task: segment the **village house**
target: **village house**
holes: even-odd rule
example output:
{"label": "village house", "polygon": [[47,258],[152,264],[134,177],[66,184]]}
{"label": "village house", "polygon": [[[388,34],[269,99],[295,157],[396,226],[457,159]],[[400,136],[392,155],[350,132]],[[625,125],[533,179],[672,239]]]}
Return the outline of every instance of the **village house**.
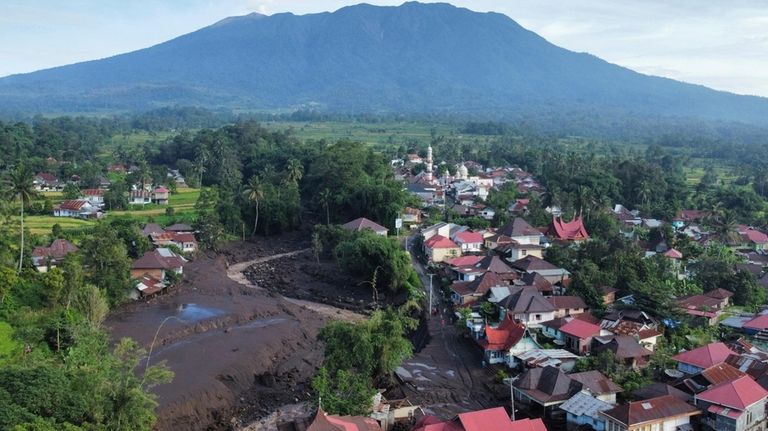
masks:
{"label": "village house", "polygon": [[404,226],[408,229],[413,229],[422,223],[422,213],[420,209],[407,207],[402,211],[401,217]]}
{"label": "village house", "polygon": [[[411,431],[489,431],[493,430],[514,431],[548,431],[541,419],[523,419],[512,421],[506,411],[502,406],[483,410],[463,413],[459,413],[456,417],[451,420],[446,422],[442,422],[434,416],[428,415],[422,417],[415,425]],[[346,427],[338,430],[341,431],[369,431],[361,428]],[[328,428],[317,429],[306,431],[336,431]]]}
{"label": "village house", "polygon": [[511,263],[511,267],[525,273],[537,273],[544,277],[548,281],[553,284],[562,283],[570,278],[570,272],[562,268],[560,268],[538,257],[529,255]]}
{"label": "village house", "polygon": [[53,207],[53,217],[67,217],[87,219],[92,218],[98,218],[101,214],[97,207],[85,200],[66,200]]}
{"label": "village house", "polygon": [[39,272],[46,272],[51,268],[57,267],[68,254],[78,251],[78,247],[67,240],[63,239],[56,239],[47,247],[43,246],[34,248],[31,255],[33,264]]}
{"label": "village house", "polygon": [[153,234],[157,234],[164,233],[165,231],[159,224],[155,223],[146,223],[142,229],[142,234],[145,236],[149,237]]}
{"label": "village house", "polygon": [[598,413],[606,419],[606,431],[643,431],[657,430],[662,431],[691,429],[691,417],[701,413],[697,408],[671,395],[631,402]]}
{"label": "village house", "polygon": [[478,301],[484,297],[494,287],[507,286],[503,279],[493,272],[487,272],[470,282],[454,282],[451,286],[451,299],[454,304],[461,305],[473,303]]}
{"label": "village house", "polygon": [[152,195],[151,197],[152,203],[160,205],[168,205],[169,202],[170,192],[166,187],[162,186],[158,186],[152,190]]}
{"label": "village house", "polygon": [[559,327],[559,332],[566,349],[580,355],[584,355],[590,352],[594,337],[600,336],[602,331],[599,325],[579,319],[572,319]]}
{"label": "village house", "polygon": [[136,280],[135,289],[130,295],[132,299],[147,298],[152,296],[164,290],[167,286],[164,281],[151,276],[148,274],[144,274]]}
{"label": "village house", "polygon": [[163,231],[159,232],[150,233],[149,237],[155,247],[167,247],[172,245],[178,247],[183,253],[195,253],[198,249],[198,244],[193,233],[180,233]]}
{"label": "village house", "polygon": [[350,231],[361,232],[367,230],[369,230],[380,236],[387,236],[388,229],[366,218],[360,217],[345,224],[341,227]]}
{"label": "village house", "polygon": [[44,173],[42,172],[35,175],[33,179],[33,185],[36,191],[42,192],[43,191],[59,191],[63,189],[64,183],[58,179],[55,175],[48,173]]}
{"label": "village house", "polygon": [[[541,331],[542,335],[554,339],[555,344],[563,345],[565,344],[564,337],[560,330],[561,327],[566,324],[575,319],[582,320],[594,324],[598,324],[600,321],[589,313],[581,313],[573,316],[569,316],[556,318],[550,321],[542,322],[541,327]],[[612,333],[602,330],[601,335],[608,335]]]}
{"label": "village house", "polygon": [[605,306],[610,305],[614,303],[616,299],[616,294],[618,291],[618,289],[611,287],[605,286],[600,287],[600,292],[602,296],[602,301]]}
{"label": "village house", "polygon": [[480,233],[469,231],[458,232],[453,238],[453,240],[460,248],[462,253],[481,252],[484,242],[483,235]]}
{"label": "village house", "polygon": [[569,377],[583,385],[582,390],[602,401],[616,405],[616,397],[617,393],[622,392],[622,388],[598,370],[592,370],[583,372],[569,374]]}
{"label": "village house", "polygon": [[505,237],[518,245],[540,245],[541,241],[542,233],[538,230],[529,224],[522,218],[516,217],[501,228],[497,230],[495,235],[486,239],[485,244],[488,249],[493,249],[501,245],[499,239]]}
{"label": "village house", "polygon": [[130,273],[131,277],[135,279],[141,278],[142,276],[147,275],[158,280],[165,280],[167,272],[171,271],[178,274],[183,274],[183,265],[187,262],[183,257],[178,255],[167,248],[159,248],[151,251],[145,252],[143,256],[133,262],[131,266]]}
{"label": "village house", "polygon": [[692,223],[698,222],[708,216],[709,212],[705,211],[695,210],[680,210],[672,220],[671,225],[676,229],[680,229]]}
{"label": "village house", "polygon": [[572,221],[568,222],[563,221],[561,217],[553,217],[552,222],[551,221],[546,235],[557,241],[572,242],[580,242],[589,239],[589,236],[584,226],[581,216],[576,216]]}
{"label": "village house", "polygon": [[104,190],[100,189],[84,189],[80,191],[81,199],[89,202],[92,206],[96,207],[100,207],[104,205]]}
{"label": "village house", "polygon": [[695,375],[686,378],[675,387],[692,395],[696,394],[718,385],[735,380],[746,374],[725,362],[708,368]]}
{"label": "village house", "polygon": [[643,368],[648,365],[651,356],[653,352],[642,346],[635,337],[623,335],[611,335],[607,336],[602,336],[594,337],[591,349],[591,353],[595,355],[608,351],[612,352],[617,360],[623,364],[626,368],[633,369],[638,369]]}
{"label": "village house", "polygon": [[436,235],[423,242],[424,253],[431,262],[439,263],[454,257],[461,256],[461,248],[454,242],[448,238],[441,235]]}
{"label": "village house", "polygon": [[759,339],[762,338],[763,333],[768,330],[768,314],[759,314],[753,318],[744,322],[742,326],[742,330],[745,334],[754,336]]}
{"label": "village house", "polygon": [[728,356],[735,353],[723,342],[716,342],[691,350],[680,353],[672,357],[678,364],[677,370],[689,375],[695,375],[706,369],[724,362]]}
{"label": "village house", "polygon": [[538,273],[534,272],[530,273],[525,273],[520,276],[519,281],[524,285],[534,286],[541,292],[543,296],[548,297],[552,296],[554,293],[554,287],[552,283]]}
{"label": "village house", "polygon": [[164,230],[169,232],[182,233],[194,233],[194,231],[193,227],[187,224],[179,223],[175,223],[165,228]]}
{"label": "village house", "polygon": [[571,352],[563,349],[533,349],[515,354],[515,364],[523,366],[523,369],[534,368],[556,367],[566,372],[570,372],[574,367],[579,357]]}
{"label": "village house", "polygon": [[503,363],[510,367],[515,367],[515,355],[533,349],[541,348],[528,332],[527,328],[524,324],[513,321],[509,316],[505,316],[495,328],[485,324],[485,336],[477,341],[483,350],[485,361],[490,364],[496,364]]}
{"label": "village house", "polygon": [[383,429],[378,421],[370,417],[360,416],[344,416],[328,415],[320,406],[314,417],[310,418],[291,419],[290,421],[283,421],[278,424],[276,428],[282,430],[292,430],[296,431],[300,430],[311,431],[383,431]]}
{"label": "village house", "polygon": [[499,303],[501,317],[507,314],[511,314],[514,319],[524,323],[527,326],[531,328],[537,328],[544,322],[554,319],[555,309],[534,286],[512,286],[510,289],[510,294]]}
{"label": "village house", "polygon": [[563,403],[582,390],[583,384],[572,379],[559,368],[549,366],[542,368],[534,368],[524,371],[513,383],[513,393],[516,401],[525,406],[532,407],[537,406],[545,417],[552,412],[553,408]]}
{"label": "village house", "polygon": [[705,429],[715,431],[727,430],[740,431],[764,430],[766,419],[766,401],[768,397],[768,392],[748,376],[744,376],[735,380],[718,385],[696,395],[695,400],[696,406],[706,413],[702,418],[702,424]]}
{"label": "village house", "polygon": [[679,308],[685,312],[694,322],[703,322],[707,325],[716,324],[718,318],[729,304],[731,298],[733,293],[724,289],[719,288],[702,294],[682,298],[677,301]]}
{"label": "village house", "polygon": [[606,431],[606,421],[604,416],[599,415],[599,412],[609,410],[613,408],[613,404],[598,399],[583,391],[576,394],[560,406],[560,409],[566,412],[566,429],[569,431],[577,431],[585,429],[592,429],[596,431]]}
{"label": "village house", "polygon": [[131,190],[129,193],[129,204],[134,205],[144,205],[152,203],[152,195],[150,191],[144,190]]}
{"label": "village house", "polygon": [[563,317],[570,316],[587,312],[588,308],[583,299],[577,296],[551,296],[546,299],[551,303],[555,310],[555,317]]}

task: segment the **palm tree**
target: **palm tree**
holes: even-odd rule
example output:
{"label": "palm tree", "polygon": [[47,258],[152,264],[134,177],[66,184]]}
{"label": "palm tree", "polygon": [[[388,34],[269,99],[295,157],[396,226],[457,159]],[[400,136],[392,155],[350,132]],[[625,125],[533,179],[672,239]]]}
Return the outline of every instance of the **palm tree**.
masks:
{"label": "palm tree", "polygon": [[21,225],[20,246],[20,250],[18,266],[18,272],[21,272],[23,263],[24,243],[25,239],[24,234],[24,208],[35,194],[33,182],[33,178],[29,171],[24,166],[18,166],[7,174],[5,181],[7,190],[12,200],[20,200],[20,221]]}
{"label": "palm tree", "polygon": [[325,188],[320,192],[318,196],[319,202],[325,209],[326,213],[326,224],[329,225],[330,223],[329,208],[331,201],[332,195],[329,189]]}
{"label": "palm tree", "polygon": [[304,169],[300,161],[296,159],[289,159],[286,169],[286,176],[289,181],[297,184],[302,178]]}
{"label": "palm tree", "polygon": [[264,192],[261,180],[257,175],[253,175],[250,179],[244,191],[245,196],[247,200],[255,205],[256,212],[252,235],[253,237],[256,233],[258,224],[259,214],[259,207],[260,201],[264,196]]}

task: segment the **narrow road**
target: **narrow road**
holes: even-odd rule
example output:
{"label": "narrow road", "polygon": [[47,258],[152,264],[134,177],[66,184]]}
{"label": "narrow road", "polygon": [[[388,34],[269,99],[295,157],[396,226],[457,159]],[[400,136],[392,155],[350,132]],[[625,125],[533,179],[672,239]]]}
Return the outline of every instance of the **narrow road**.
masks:
{"label": "narrow road", "polygon": [[[481,366],[482,356],[478,347],[470,340],[465,338],[453,322],[451,304],[443,300],[437,284],[437,278],[433,278],[433,306],[439,310],[437,315],[428,314],[428,328],[431,338],[425,347],[412,358],[406,361],[399,371],[400,378],[407,383],[404,387],[411,402],[418,404],[441,417],[450,417],[461,412],[492,407],[496,405],[483,384],[489,378],[487,372]],[[414,267],[424,283],[427,299],[429,294],[429,279],[426,269],[416,258],[415,250],[409,247]],[[407,243],[413,244],[412,238]]]}
{"label": "narrow road", "polygon": [[[294,256],[300,254],[311,251],[311,248],[307,248],[289,252],[267,256],[230,265],[227,269],[227,276],[232,280],[243,285],[254,289],[265,290],[265,289],[253,283],[244,275],[244,271],[254,265],[265,263],[277,259]],[[355,312],[321,303],[297,299],[281,296],[285,301],[306,308],[331,319],[353,321],[359,321],[363,320],[367,317]]]}

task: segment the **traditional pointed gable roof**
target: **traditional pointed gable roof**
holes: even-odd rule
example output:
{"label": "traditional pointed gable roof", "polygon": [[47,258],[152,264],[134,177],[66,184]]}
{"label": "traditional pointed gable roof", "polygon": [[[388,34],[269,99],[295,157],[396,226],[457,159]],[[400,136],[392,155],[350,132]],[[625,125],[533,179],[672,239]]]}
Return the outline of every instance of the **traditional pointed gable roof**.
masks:
{"label": "traditional pointed gable roof", "polygon": [[735,380],[723,383],[712,388],[697,395],[696,398],[726,407],[737,409],[742,411],[754,404],[768,397],[768,392],[751,378],[748,376],[743,376]]}
{"label": "traditional pointed gable roof", "polygon": [[360,232],[369,229],[377,233],[388,232],[388,229],[364,217],[360,217],[345,224],[341,226],[348,230]]}
{"label": "traditional pointed gable roof", "polygon": [[727,347],[723,342],[716,342],[688,351],[680,353],[672,357],[673,360],[700,368],[705,369],[724,362],[727,357],[734,352]]}
{"label": "traditional pointed gable roof", "polygon": [[485,326],[485,339],[478,340],[478,344],[486,351],[493,351],[508,350],[519,342],[524,336],[526,332],[526,328],[524,324],[513,321],[508,314],[502,320],[496,328],[491,327],[488,325]]}
{"label": "traditional pointed gable roof", "polygon": [[584,226],[581,216],[575,216],[573,220],[569,222],[563,221],[561,217],[553,217],[552,221],[547,232],[548,235],[556,239],[564,241],[574,241],[585,240],[589,238],[589,236]]}

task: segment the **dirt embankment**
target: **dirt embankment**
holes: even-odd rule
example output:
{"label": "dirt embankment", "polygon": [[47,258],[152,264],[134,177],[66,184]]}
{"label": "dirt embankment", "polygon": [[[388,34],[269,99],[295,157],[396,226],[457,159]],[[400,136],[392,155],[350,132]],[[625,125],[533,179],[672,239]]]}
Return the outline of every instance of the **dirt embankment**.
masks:
{"label": "dirt embankment", "polygon": [[150,360],[153,364],[164,360],[175,373],[173,382],[152,389],[159,397],[157,430],[181,430],[231,429],[270,414],[281,406],[309,399],[308,383],[323,360],[322,346],[316,339],[318,330],[332,317],[350,317],[335,308],[313,303],[295,304],[272,291],[264,290],[228,277],[229,263],[248,261],[303,249],[301,232],[278,238],[269,238],[256,243],[232,243],[221,253],[200,256],[185,267],[184,283],[173,292],[148,301],[129,304],[111,314],[106,323],[115,338],[132,337],[149,349],[156,332],[161,325]]}

